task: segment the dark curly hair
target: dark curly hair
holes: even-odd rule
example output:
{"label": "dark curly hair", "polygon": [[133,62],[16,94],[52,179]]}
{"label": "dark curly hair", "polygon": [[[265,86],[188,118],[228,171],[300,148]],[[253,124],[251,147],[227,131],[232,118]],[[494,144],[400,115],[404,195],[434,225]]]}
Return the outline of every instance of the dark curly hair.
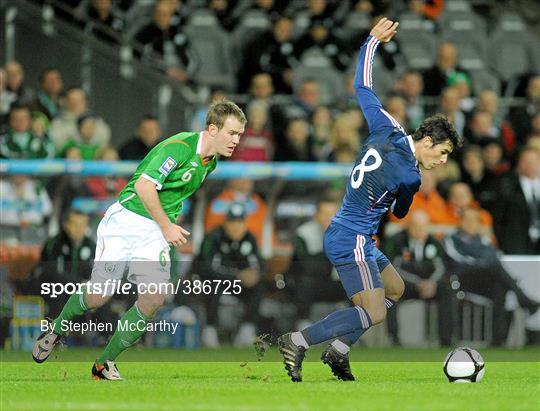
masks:
{"label": "dark curly hair", "polygon": [[413,140],[417,141],[422,139],[427,136],[431,136],[434,145],[441,144],[447,141],[451,143],[453,149],[461,147],[463,140],[458,134],[453,126],[443,114],[437,114],[424,119],[416,131],[412,135]]}

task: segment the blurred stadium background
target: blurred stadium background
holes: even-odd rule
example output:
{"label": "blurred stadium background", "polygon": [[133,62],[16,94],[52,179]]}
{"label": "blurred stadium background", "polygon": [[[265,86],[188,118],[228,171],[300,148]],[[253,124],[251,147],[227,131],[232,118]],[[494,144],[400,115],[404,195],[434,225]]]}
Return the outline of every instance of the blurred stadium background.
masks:
{"label": "blurred stadium background", "polygon": [[[243,344],[255,333],[277,334],[318,318],[346,301],[321,249],[322,229],[340,200],[351,165],[368,131],[355,101],[352,81],[357,51],[379,15],[400,20],[398,37],[379,48],[374,65],[374,84],[388,111],[411,133],[429,113],[446,113],[467,143],[442,169],[424,174],[422,186],[413,206],[414,217],[404,222],[388,218],[377,239],[392,261],[406,272],[409,296],[389,322],[370,331],[363,344],[427,347],[460,343],[517,347],[539,343],[540,315],[527,299],[540,301],[540,6],[537,1],[443,0],[333,0],[117,0],[0,0],[0,81],[1,265],[0,344],[6,349],[30,349],[43,315],[55,315],[63,298],[45,300],[38,294],[42,281],[79,282],[89,278],[97,223],[143,157],[155,143],[179,131],[202,130],[208,103],[225,96],[244,107],[249,121],[243,141],[232,160],[220,164],[216,172],[186,205],[180,224],[192,232],[190,243],[174,255],[176,279],[235,278],[234,273],[252,267],[256,275],[246,296],[211,298],[200,295],[175,295],[158,317],[182,323],[182,336],[147,334],[144,344],[160,347]],[[476,234],[488,240],[480,250],[459,249],[462,259],[452,254],[452,244],[469,241],[461,219],[464,209],[478,209],[481,225]],[[248,251],[232,238],[227,216],[231,203],[243,203],[242,220],[256,239]],[[94,315],[105,320],[120,315],[131,303],[124,297]],[[94,334],[72,339],[71,344],[101,345],[107,336]]]}

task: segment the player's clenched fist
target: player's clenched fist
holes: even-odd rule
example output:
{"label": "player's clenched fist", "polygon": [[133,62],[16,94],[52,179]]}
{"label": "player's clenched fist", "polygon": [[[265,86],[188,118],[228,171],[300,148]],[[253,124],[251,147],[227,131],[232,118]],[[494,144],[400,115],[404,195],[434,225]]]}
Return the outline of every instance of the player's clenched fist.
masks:
{"label": "player's clenched fist", "polygon": [[173,246],[178,247],[183,244],[188,243],[186,237],[190,235],[190,232],[175,224],[171,223],[170,225],[165,226],[162,230],[163,235],[168,244]]}
{"label": "player's clenched fist", "polygon": [[371,29],[370,35],[376,38],[382,42],[389,42],[397,32],[397,28],[400,23],[389,20],[385,16]]}

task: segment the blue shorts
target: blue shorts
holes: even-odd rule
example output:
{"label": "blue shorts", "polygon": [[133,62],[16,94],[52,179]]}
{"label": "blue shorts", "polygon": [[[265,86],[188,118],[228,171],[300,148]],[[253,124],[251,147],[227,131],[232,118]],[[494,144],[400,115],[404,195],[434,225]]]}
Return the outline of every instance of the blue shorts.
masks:
{"label": "blue shorts", "polygon": [[327,255],[332,264],[336,267],[340,280],[349,298],[361,291],[384,287],[380,273],[390,264],[388,259],[375,245],[375,241],[369,236],[355,233],[333,222],[327,229],[324,235],[324,248]]}

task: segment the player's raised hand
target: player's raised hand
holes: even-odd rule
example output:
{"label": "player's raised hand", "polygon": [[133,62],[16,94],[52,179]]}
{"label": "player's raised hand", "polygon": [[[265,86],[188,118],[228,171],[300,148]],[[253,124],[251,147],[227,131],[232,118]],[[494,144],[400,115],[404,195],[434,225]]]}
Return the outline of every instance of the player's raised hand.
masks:
{"label": "player's raised hand", "polygon": [[389,42],[394,36],[397,32],[398,23],[383,17],[372,29],[370,33],[373,37],[377,38],[380,42]]}
{"label": "player's raised hand", "polygon": [[165,226],[167,227],[162,228],[162,233],[165,239],[169,245],[176,247],[180,246],[187,243],[186,237],[190,235],[190,232],[175,224],[171,223],[172,224]]}

